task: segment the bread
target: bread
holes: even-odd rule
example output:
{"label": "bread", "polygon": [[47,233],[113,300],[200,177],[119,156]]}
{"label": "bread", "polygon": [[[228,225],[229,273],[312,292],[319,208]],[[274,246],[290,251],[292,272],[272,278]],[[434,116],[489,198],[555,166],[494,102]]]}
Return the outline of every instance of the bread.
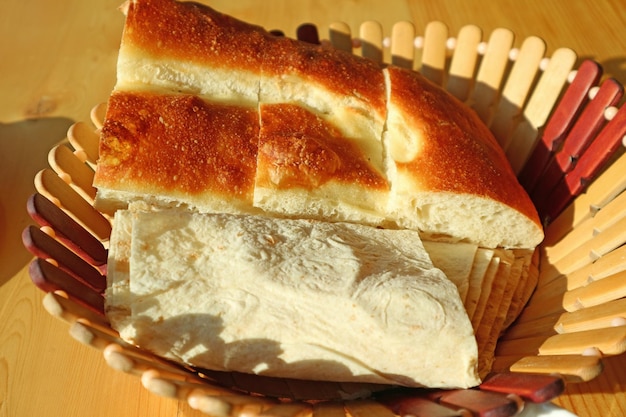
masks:
{"label": "bread", "polygon": [[[269,216],[320,219],[420,231],[425,238],[467,242],[490,248],[501,247],[534,248],[543,238],[542,228],[532,203],[517,181],[503,153],[488,130],[467,107],[416,73],[392,67],[382,68],[370,61],[339,50],[274,36],[259,27],[225,16],[206,6],[169,0],[132,0],[125,9],[127,17],[118,64],[118,78],[105,120],[94,184],[98,190],[95,207],[108,213],[132,201],[146,199],[168,206],[181,206],[204,212],[264,213]],[[142,112],[126,98],[139,94],[145,101],[144,106],[164,119],[169,108],[162,100],[180,103],[179,112],[171,111],[168,124],[181,128],[175,131],[157,128],[160,118],[150,117],[157,133],[148,135],[139,129]],[[217,108],[224,120],[239,119],[237,129],[212,123]],[[223,149],[215,159],[205,153],[205,149]],[[161,149],[158,159],[152,157],[157,148]],[[145,170],[146,163],[153,165],[154,170]]]}
{"label": "bread", "polygon": [[108,275],[116,283],[106,291],[107,311],[113,325],[126,340],[158,354],[191,365],[216,370],[231,370],[273,376],[316,380],[366,382],[411,386],[446,387],[469,387],[478,384],[476,339],[456,288],[441,271],[433,266],[416,232],[379,229],[355,224],[269,218],[255,215],[203,214],[173,209],[154,211],[120,210],[115,214],[109,265],[115,265]]}
{"label": "bread", "polygon": [[479,119],[475,113],[438,87],[426,81],[416,72],[390,66],[385,69],[389,93],[387,126],[385,137],[389,166],[391,189],[391,211],[396,222],[401,226],[422,231],[426,234],[437,235],[441,234],[476,243],[483,247],[533,248],[541,242],[543,234],[534,206],[518,182],[502,150],[488,129]]}

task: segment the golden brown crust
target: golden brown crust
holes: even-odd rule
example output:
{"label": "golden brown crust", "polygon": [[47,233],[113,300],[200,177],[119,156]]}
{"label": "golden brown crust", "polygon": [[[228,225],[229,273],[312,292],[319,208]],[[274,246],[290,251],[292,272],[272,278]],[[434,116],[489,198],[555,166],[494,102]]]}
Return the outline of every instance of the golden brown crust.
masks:
{"label": "golden brown crust", "polygon": [[481,196],[500,202],[517,210],[533,221],[541,228],[541,224],[534,206],[518,182],[505,155],[491,133],[474,112],[468,110],[464,105],[416,72],[389,66],[388,71],[391,85],[390,100],[406,116],[404,121],[411,129],[419,130],[424,134],[420,150],[412,161],[396,162],[397,168],[415,180],[422,191],[448,192]]}
{"label": "golden brown crust", "polygon": [[338,129],[302,107],[291,104],[265,104],[260,107],[261,121],[257,178],[257,186],[278,189],[301,188],[311,190],[331,181],[359,186],[369,190],[387,191],[389,187],[386,178],[369,163],[367,157],[357,145],[341,135]]}
{"label": "golden brown crust", "polygon": [[208,103],[197,97],[185,95],[117,91],[111,95],[100,143],[100,156],[94,182],[94,186],[124,191],[184,195],[192,198],[199,195],[245,201],[251,204],[255,178],[258,131],[258,111],[253,108]]}
{"label": "golden brown crust", "polygon": [[129,2],[122,44],[130,44],[149,53],[177,60],[187,60],[200,64],[207,63],[213,66],[245,68],[252,70],[259,70],[262,57],[263,46],[272,35],[257,26],[243,22],[232,17],[218,12],[205,5],[192,2],[178,2],[166,0],[143,0]]}
{"label": "golden brown crust", "polygon": [[386,111],[385,88],[385,81],[380,65],[372,61],[341,50],[315,45],[286,38],[276,38],[264,45],[266,49],[263,64],[263,76],[268,77],[283,77],[287,75],[295,75],[304,79],[309,83],[322,85],[331,94],[347,97],[352,97],[361,101],[367,106],[368,110],[384,120]]}

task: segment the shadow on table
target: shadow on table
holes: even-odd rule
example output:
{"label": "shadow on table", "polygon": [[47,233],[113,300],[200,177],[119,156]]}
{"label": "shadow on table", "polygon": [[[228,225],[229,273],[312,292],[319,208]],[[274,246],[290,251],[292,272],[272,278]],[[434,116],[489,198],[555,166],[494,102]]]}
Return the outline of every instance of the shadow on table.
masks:
{"label": "shadow on table", "polygon": [[37,172],[48,166],[47,157],[49,150],[56,144],[61,142],[66,138],[66,134],[73,121],[67,118],[59,117],[52,118],[30,119],[8,124],[0,123],[0,286],[7,282],[28,263],[32,257],[22,245],[21,236],[22,230],[28,225],[33,223],[26,211],[26,200],[35,190],[33,181]]}

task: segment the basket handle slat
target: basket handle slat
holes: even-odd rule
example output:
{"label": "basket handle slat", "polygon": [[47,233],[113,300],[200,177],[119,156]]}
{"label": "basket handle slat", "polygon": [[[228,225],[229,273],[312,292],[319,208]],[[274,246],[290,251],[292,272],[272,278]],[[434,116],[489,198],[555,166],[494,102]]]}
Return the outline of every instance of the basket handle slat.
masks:
{"label": "basket handle slat", "polygon": [[31,262],[29,269],[29,273],[33,282],[37,287],[46,292],[58,291],[62,291],[68,294],[68,296],[99,314],[104,315],[104,297],[100,294],[54,265],[42,259],[38,258]]}
{"label": "basket handle slat", "polygon": [[468,100],[474,84],[474,77],[478,60],[478,48],[482,38],[482,30],[478,27],[474,25],[466,25],[461,28],[457,36],[456,43],[451,59],[450,66],[446,83],[446,90],[458,99],[464,102]]}
{"label": "basket handle slat", "polygon": [[107,252],[102,243],[62,210],[41,194],[36,193],[31,196],[27,202],[27,210],[30,216],[41,226],[50,226],[55,232],[56,237],[79,255],[95,266],[105,267],[107,260]]}
{"label": "basket handle slat", "polygon": [[525,103],[530,92],[546,50],[545,42],[541,38],[534,36],[530,36],[524,40],[503,88],[502,95],[500,99],[490,126],[491,130],[503,149],[507,149],[509,145],[514,127],[519,120]]}
{"label": "basket handle slat", "polygon": [[361,24],[359,30],[359,37],[361,45],[361,55],[376,62],[381,63],[383,62],[383,32],[382,25],[376,21],[366,21]]}
{"label": "basket handle slat", "polygon": [[585,59],[576,71],[574,78],[566,90],[562,98],[556,106],[543,131],[538,144],[524,166],[519,176],[519,181],[528,192],[532,191],[553,154],[559,149],[567,133],[576,120],[581,108],[587,103],[589,90],[598,83],[602,74],[602,67],[594,61]]}
{"label": "basket handle slat", "polygon": [[614,154],[623,144],[623,140],[626,134],[626,105],[620,108],[612,119],[605,126],[578,161],[575,166],[559,183],[553,190],[551,204],[547,207],[539,205],[538,209],[546,219],[556,218],[567,205],[586,188],[587,184],[591,183],[604,168]]}
{"label": "basket handle slat", "polygon": [[541,180],[532,192],[531,197],[536,204],[546,200],[552,190],[562,178],[566,174],[571,171],[584,152],[588,148],[595,136],[606,122],[605,113],[606,109],[617,104],[623,95],[623,86],[613,79],[607,79],[601,85],[595,96],[587,105],[580,115],[565,139],[561,150],[557,152],[545,169],[541,176]]}
{"label": "basket handle slat", "polygon": [[93,232],[96,237],[103,241],[109,238],[111,231],[111,225],[109,220],[105,217],[83,198],[69,185],[54,172],[50,169],[43,169],[35,176],[35,187],[39,193],[56,202],[80,223]]}
{"label": "basket handle slat", "polygon": [[444,82],[446,67],[446,55],[448,35],[448,29],[446,25],[439,21],[431,21],[425,26],[421,63],[419,71],[422,75],[434,83],[440,86],[444,86]]}
{"label": "basket handle slat", "polygon": [[512,31],[504,28],[497,28],[491,34],[488,42],[477,73],[473,91],[467,104],[470,108],[474,109],[483,122],[488,125],[490,124],[494,108],[495,108],[504,76],[509,60],[509,55],[514,39],[514,35]]}
{"label": "basket handle slat", "polygon": [[392,28],[390,49],[391,55],[391,63],[396,66],[409,69],[413,69],[415,61],[415,48],[414,41],[416,34],[415,26],[410,22],[406,21],[401,21],[394,24]]}
{"label": "basket handle slat", "polygon": [[347,23],[343,22],[334,22],[329,25],[329,40],[332,46],[338,49],[348,52],[353,53],[353,42],[352,38],[351,29]]}
{"label": "basket handle slat", "polygon": [[96,189],[93,185],[94,171],[89,166],[85,164],[85,160],[81,160],[77,154],[73,152],[66,146],[62,144],[52,148],[48,155],[48,161],[50,166],[59,176],[66,177],[66,181],[75,188],[83,198],[91,203],[94,201],[96,194]]}
{"label": "basket handle slat", "polygon": [[46,233],[34,226],[30,226],[25,228],[22,234],[22,240],[26,248],[37,257],[45,259],[54,259],[57,263],[60,269],[92,288],[95,292],[103,293],[106,288],[106,279],[97,269]]}
{"label": "basket handle slat", "polygon": [[561,48],[555,51],[532,93],[523,112],[523,119],[512,133],[509,145],[505,150],[508,158],[515,173],[518,175],[538,142],[540,129],[544,126],[550,115],[555,103],[563,91],[577,58],[576,53],[569,48]]}

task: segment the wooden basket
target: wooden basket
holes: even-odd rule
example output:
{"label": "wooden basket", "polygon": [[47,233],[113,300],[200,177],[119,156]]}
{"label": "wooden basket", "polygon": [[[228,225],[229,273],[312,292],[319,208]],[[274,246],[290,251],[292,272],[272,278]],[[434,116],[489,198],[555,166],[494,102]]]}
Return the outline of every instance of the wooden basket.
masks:
{"label": "wooden basket", "polygon": [[562,391],[564,382],[584,382],[594,378],[602,371],[602,357],[622,354],[626,349],[626,192],[626,159],[622,147],[626,126],[626,106],[618,107],[624,88],[612,78],[601,81],[602,69],[593,61],[578,62],[574,51],[560,48],[547,58],[545,44],[538,36],[524,39],[520,48],[514,48],[514,34],[506,29],[497,29],[484,41],[481,29],[470,24],[453,37],[442,22],[430,22],[420,36],[410,22],[395,23],[388,38],[383,37],[383,29],[377,22],[365,22],[355,38],[346,24],[331,23],[328,39],[320,40],[316,26],[302,24],[296,36],[304,41],[328,44],[372,59],[414,69],[439,84],[476,111],[500,142],[521,182],[531,196],[546,226],[546,239],[536,253],[535,266],[524,282],[528,301],[518,319],[498,341],[493,375],[478,389],[446,391],[418,390],[391,390],[371,384],[345,384],[289,380],[186,368],[127,344],[111,329],[103,312],[108,238],[111,230],[110,220],[92,207],[95,193],[92,183],[105,107],[94,107],[90,123],[78,122],[68,130],[69,144],[58,145],[49,153],[50,168],[36,174],[36,193],[28,200],[28,211],[38,226],[27,227],[23,235],[24,245],[36,256],[29,269],[34,284],[47,292],[43,304],[51,314],[68,322],[74,339],[102,350],[108,366],[140,376],[145,387],[158,395],[178,398],[209,415],[230,416],[281,415],[349,416],[440,415],[486,415],[513,416],[525,402],[540,402],[552,399]]}

